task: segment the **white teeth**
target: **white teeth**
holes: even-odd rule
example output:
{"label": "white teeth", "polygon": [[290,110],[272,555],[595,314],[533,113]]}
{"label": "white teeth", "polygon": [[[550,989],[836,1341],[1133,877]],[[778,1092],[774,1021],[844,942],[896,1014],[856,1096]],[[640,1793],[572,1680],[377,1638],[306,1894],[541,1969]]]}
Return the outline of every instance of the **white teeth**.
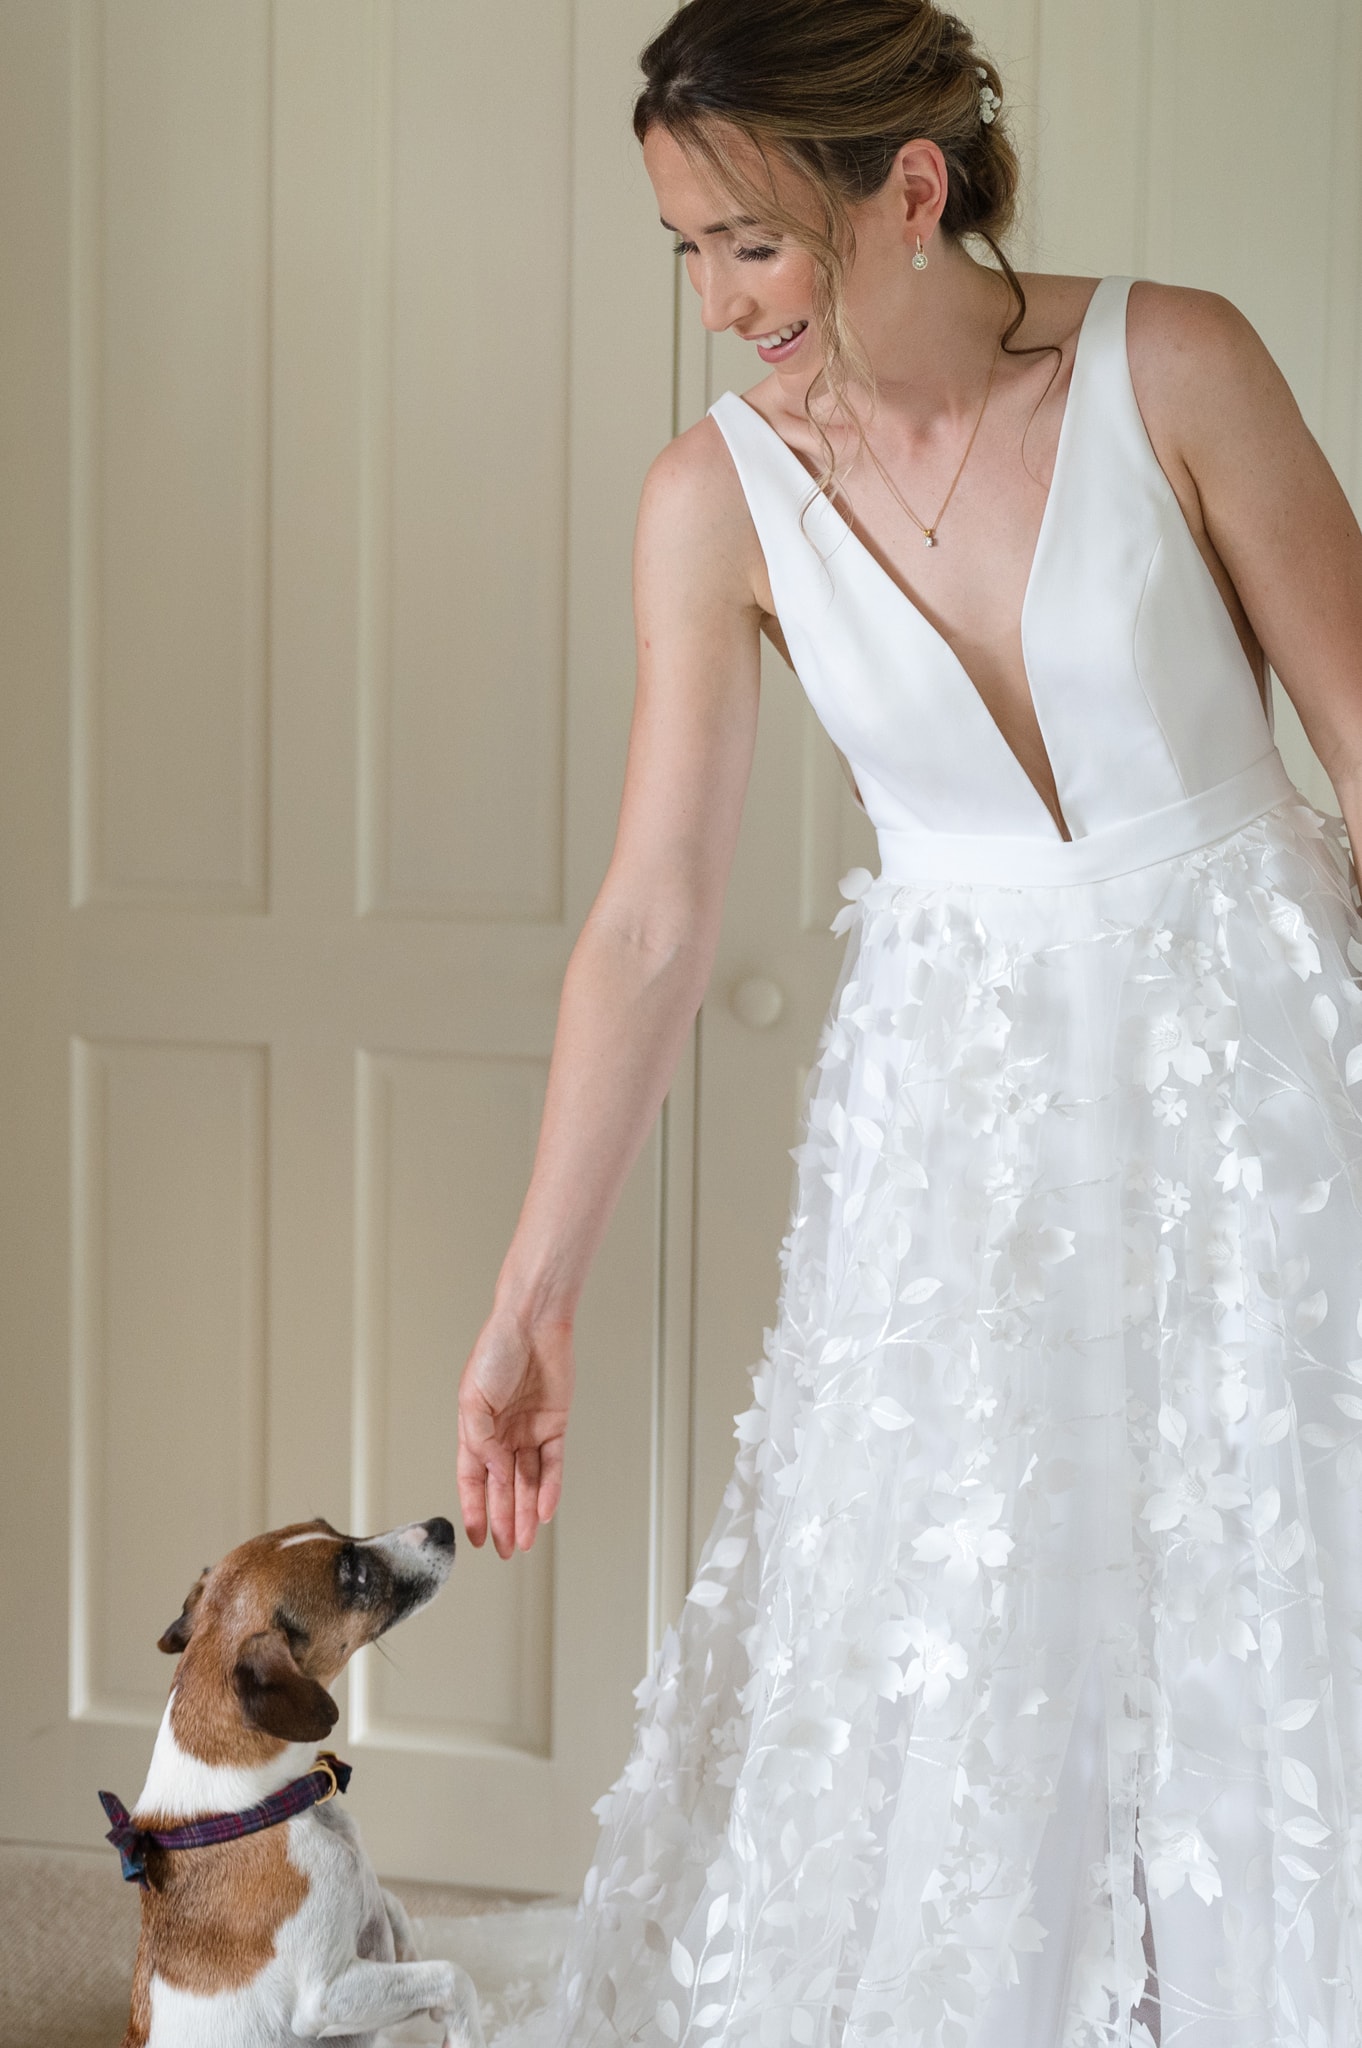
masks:
{"label": "white teeth", "polygon": [[770,348],[788,340],[808,326],[807,320],[801,320],[771,334],[754,338],[757,346]]}

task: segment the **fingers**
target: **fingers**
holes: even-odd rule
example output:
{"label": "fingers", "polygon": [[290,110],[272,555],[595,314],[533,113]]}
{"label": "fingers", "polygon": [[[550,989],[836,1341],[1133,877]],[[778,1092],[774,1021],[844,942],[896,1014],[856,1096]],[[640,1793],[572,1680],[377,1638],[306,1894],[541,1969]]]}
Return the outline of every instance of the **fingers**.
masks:
{"label": "fingers", "polygon": [[487,1458],[486,1479],[488,1514],[493,1542],[498,1555],[504,1559],[510,1556],[514,1548],[515,1520],[515,1453],[505,1451]]}
{"label": "fingers", "polygon": [[499,1432],[507,1430],[507,1417],[494,1415],[483,1401],[461,1397],[458,1416],[457,1481],[465,1530],[473,1547],[481,1547],[490,1532],[497,1554],[504,1559],[531,1547],[540,1526],[551,1519],[558,1506],[562,1488],[563,1440],[561,1433],[538,1445],[531,1442],[517,1448],[499,1439]]}
{"label": "fingers", "polygon": [[[485,1518],[480,1525],[484,1536],[489,1525],[497,1555],[507,1559],[515,1550],[530,1550],[541,1524],[550,1520],[558,1505],[562,1490],[563,1440],[555,1438],[540,1447],[530,1446],[508,1455],[505,1465],[488,1463],[485,1468]],[[482,1506],[484,1488],[474,1488],[476,1505]],[[469,1527],[470,1540],[478,1541]]]}
{"label": "fingers", "polygon": [[485,1468],[482,1459],[466,1444],[461,1426],[457,1451],[457,1480],[461,1512],[468,1539],[476,1547],[482,1547],[487,1535]]}
{"label": "fingers", "polygon": [[542,1524],[550,1521],[559,1504],[563,1480],[564,1441],[560,1436],[546,1441],[541,1448],[539,1489],[537,1507],[538,1519]]}
{"label": "fingers", "polygon": [[516,1454],[514,1490],[515,1545],[522,1551],[530,1548],[538,1528],[537,1502],[539,1485],[541,1456],[538,1447],[531,1446]]}
{"label": "fingers", "polygon": [[489,1429],[479,1429],[478,1420],[461,1412],[456,1465],[461,1508],[469,1540],[478,1548],[485,1542],[489,1529],[499,1557],[508,1557],[514,1548],[515,1526],[515,1452],[496,1442]]}

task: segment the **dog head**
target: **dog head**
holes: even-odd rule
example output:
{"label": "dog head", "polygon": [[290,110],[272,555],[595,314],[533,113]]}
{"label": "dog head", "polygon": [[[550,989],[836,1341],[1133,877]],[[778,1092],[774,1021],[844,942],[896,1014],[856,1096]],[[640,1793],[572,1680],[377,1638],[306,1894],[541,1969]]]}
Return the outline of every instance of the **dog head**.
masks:
{"label": "dog head", "polygon": [[319,1741],[331,1732],[339,1713],[328,1689],[356,1649],[375,1639],[432,1598],[449,1575],[454,1553],[454,1530],[442,1517],[369,1538],[350,1538],[319,1517],[250,1539],[202,1574],[187,1594],[182,1612],[159,1637],[161,1650],[181,1656],[172,1711],[174,1733],[180,1746],[210,1763],[269,1755],[286,1743]]}

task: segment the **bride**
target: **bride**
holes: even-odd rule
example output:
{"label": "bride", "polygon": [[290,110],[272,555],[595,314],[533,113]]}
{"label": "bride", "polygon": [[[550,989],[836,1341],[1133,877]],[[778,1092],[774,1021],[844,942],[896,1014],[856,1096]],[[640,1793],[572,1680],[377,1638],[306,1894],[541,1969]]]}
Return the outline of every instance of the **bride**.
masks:
{"label": "bride", "polygon": [[625,2042],[824,2048],[1317,2048],[1362,2038],[1362,988],[1362,926],[1346,836],[1291,785],[1271,737],[1268,658],[1298,710],[1354,837],[1362,828],[1362,533],[1253,328],[1219,296],[1140,280],[1015,273],[1004,251],[1019,182],[997,71],[959,20],[926,0],[689,0],[646,49],[634,123],[657,200],[711,328],[750,340],[762,369],[656,457],[643,492],[636,539],[637,693],[615,852],[567,968],[535,1170],[460,1392],[459,1489],[469,1539],[526,1550],[561,1499],[580,1289],[704,995],[753,751],[762,632],[787,658],[848,766],[880,840],[881,872],[845,880],[847,953],[810,1082],[778,1310],[722,1503],[681,1615],[640,1686],[634,1751],[597,1808],[603,1831],[548,2003],[496,2038],[546,2048]]}

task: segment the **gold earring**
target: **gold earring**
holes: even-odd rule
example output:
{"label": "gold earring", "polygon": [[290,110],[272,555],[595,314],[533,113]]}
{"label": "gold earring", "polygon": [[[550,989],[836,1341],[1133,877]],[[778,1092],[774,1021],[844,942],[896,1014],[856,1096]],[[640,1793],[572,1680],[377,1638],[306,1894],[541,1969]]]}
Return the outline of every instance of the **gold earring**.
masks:
{"label": "gold earring", "polygon": [[926,268],[928,263],[928,258],[924,250],[920,234],[916,238],[916,251],[912,258],[912,266],[919,271]]}

